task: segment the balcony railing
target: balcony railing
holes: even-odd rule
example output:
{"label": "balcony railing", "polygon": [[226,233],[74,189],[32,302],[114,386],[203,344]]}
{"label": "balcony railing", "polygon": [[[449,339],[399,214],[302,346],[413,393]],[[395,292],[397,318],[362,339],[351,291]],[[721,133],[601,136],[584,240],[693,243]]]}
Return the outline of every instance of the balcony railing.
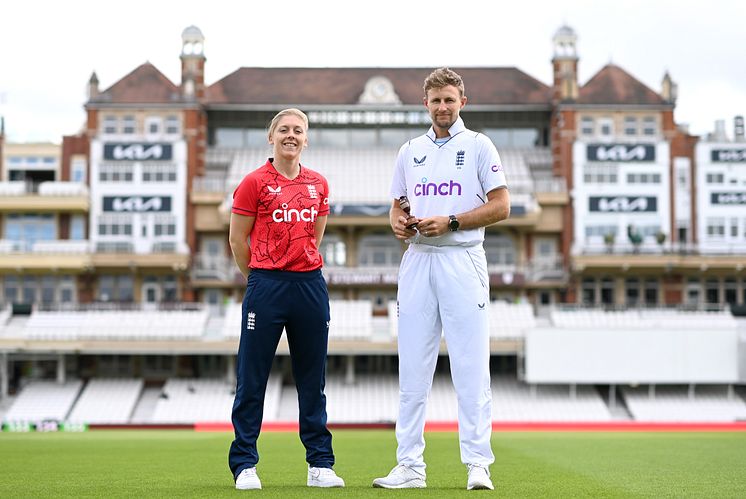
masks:
{"label": "balcony railing", "polygon": [[37,182],[27,181],[9,181],[5,182],[0,182],[0,196],[21,196],[37,194],[41,196],[88,196],[88,188],[84,183],[78,182],[54,181]]}
{"label": "balcony railing", "polygon": [[213,280],[226,281],[232,281],[238,270],[232,258],[226,256],[220,255],[196,254],[193,260],[192,269],[192,279],[195,281]]}
{"label": "balcony railing", "polygon": [[636,245],[628,241],[609,243],[591,241],[582,243],[574,243],[572,250],[572,255],[598,255],[602,254],[615,255],[631,255],[635,254],[656,255],[672,254],[679,255],[699,255],[703,256],[736,255],[746,256],[746,243],[707,243],[703,244],[687,243],[662,243],[645,241]]}
{"label": "balcony railing", "polygon": [[5,240],[0,240],[0,254],[13,254],[24,253],[47,254],[83,254],[89,251],[89,240],[48,240],[32,242],[9,240]]}

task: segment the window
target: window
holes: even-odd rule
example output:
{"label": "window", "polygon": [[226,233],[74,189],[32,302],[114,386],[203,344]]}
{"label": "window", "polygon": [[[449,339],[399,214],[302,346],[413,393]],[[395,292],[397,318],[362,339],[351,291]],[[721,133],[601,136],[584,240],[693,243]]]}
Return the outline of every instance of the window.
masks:
{"label": "window", "polygon": [[593,118],[589,117],[583,117],[581,120],[581,135],[588,136],[592,136],[594,132],[594,122]]}
{"label": "window", "polygon": [[508,235],[489,235],[485,237],[484,247],[488,265],[515,265],[516,257],[516,249],[513,241]]}
{"label": "window", "polygon": [[136,124],[135,117],[131,115],[127,115],[123,117],[122,134],[135,134],[136,130]]}
{"label": "window", "polygon": [[614,132],[613,121],[609,118],[604,118],[599,120],[599,132],[601,137],[609,139],[613,136]]}
{"label": "window", "polygon": [[614,282],[612,278],[608,277],[601,278],[601,292],[600,296],[602,304],[607,305],[614,305]]}
{"label": "window", "polygon": [[596,283],[594,279],[590,278],[584,278],[582,282],[582,290],[581,294],[582,298],[582,303],[586,305],[595,305],[596,301]]}
{"label": "window", "polygon": [[70,240],[85,240],[85,217],[82,215],[72,215],[70,222]]}
{"label": "window", "polygon": [[618,236],[618,227],[615,225],[590,225],[585,227],[585,234],[586,238],[590,238],[596,236],[605,237],[608,233],[614,236]]}
{"label": "window", "polygon": [[708,237],[717,238],[723,238],[725,235],[725,219],[721,217],[710,217],[706,219],[706,232]]}
{"label": "window", "polygon": [[106,214],[98,216],[98,236],[132,236],[132,214]]}
{"label": "window", "polygon": [[657,173],[627,173],[627,183],[632,184],[661,184],[661,175]]}
{"label": "window", "polygon": [[3,286],[4,296],[6,303],[13,303],[18,301],[19,281],[19,277],[12,275],[8,275],[4,277]]}
{"label": "window", "polygon": [[57,239],[57,227],[54,215],[50,214],[8,214],[5,219],[3,239],[19,242],[23,250],[29,251],[37,241],[49,241]]}
{"label": "window", "polygon": [[644,283],[644,301],[646,305],[658,305],[659,285],[658,281],[655,279],[646,279]]}
{"label": "window", "polygon": [[160,117],[155,116],[151,116],[146,119],[145,124],[145,130],[147,135],[160,135],[162,126],[162,121]]}
{"label": "window", "polygon": [[705,281],[705,300],[707,304],[720,304],[719,291],[719,280],[712,278]]}
{"label": "window", "polygon": [[695,278],[689,278],[687,282],[686,293],[686,304],[692,306],[699,306],[700,302],[701,284],[699,280]]}
{"label": "window", "polygon": [[627,116],[624,120],[624,134],[627,136],[637,136],[637,128],[638,126],[637,121],[637,117]]}
{"label": "window", "polygon": [[625,284],[626,306],[631,307],[636,306],[640,304],[640,283],[639,279],[635,278],[629,278],[625,280]]}
{"label": "window", "polygon": [[99,275],[97,290],[97,300],[106,302],[110,301],[129,302],[133,301],[133,292],[134,286],[133,281],[133,277],[129,275]]}
{"label": "window", "polygon": [[175,135],[180,133],[180,122],[178,116],[171,115],[166,118],[166,125],[165,123],[166,134],[171,135]]}
{"label": "window", "polygon": [[170,215],[155,215],[154,218],[153,231],[154,229],[154,236],[174,236],[176,232],[176,220],[174,216]]}
{"label": "window", "polygon": [[708,173],[706,176],[706,183],[709,184],[723,184],[724,182],[724,174],[722,173]]}
{"label": "window", "polygon": [[731,218],[730,223],[730,236],[733,238],[738,238],[738,219],[736,218]]}
{"label": "window", "polygon": [[116,116],[108,115],[104,117],[103,124],[103,133],[107,135],[116,134],[118,130],[117,129],[117,120]]}
{"label": "window", "polygon": [[71,162],[71,181],[85,183],[87,179],[87,166],[85,158],[74,158]]}
{"label": "window", "polygon": [[643,135],[647,136],[651,136],[656,135],[657,131],[656,119],[652,116],[648,116],[643,118]]}
{"label": "window", "polygon": [[614,184],[618,182],[618,165],[612,164],[588,164],[584,166],[583,173],[585,183],[591,183]]}
{"label": "window", "polygon": [[732,305],[737,303],[737,283],[735,278],[726,278],[724,281],[724,295],[725,303]]}
{"label": "window", "polygon": [[323,238],[319,252],[321,253],[323,260],[325,266],[344,266],[346,263],[346,245],[338,235],[334,234],[329,234]]}
{"label": "window", "polygon": [[172,164],[165,165],[161,164],[152,164],[146,163],[142,165],[142,170],[143,182],[176,182],[176,165]]}
{"label": "window", "polygon": [[361,238],[359,247],[358,264],[363,267],[386,266],[398,266],[401,260],[402,250],[400,243],[395,239],[388,236],[380,235],[369,235]]}
{"label": "window", "polygon": [[126,165],[114,163],[105,163],[100,165],[99,174],[99,181],[104,182],[133,182],[133,164]]}

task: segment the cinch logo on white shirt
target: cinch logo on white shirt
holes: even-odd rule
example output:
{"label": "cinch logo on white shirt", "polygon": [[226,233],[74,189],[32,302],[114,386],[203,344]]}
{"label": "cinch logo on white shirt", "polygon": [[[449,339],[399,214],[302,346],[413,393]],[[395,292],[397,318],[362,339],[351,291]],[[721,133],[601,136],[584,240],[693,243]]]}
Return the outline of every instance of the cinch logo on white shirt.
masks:
{"label": "cinch logo on white shirt", "polygon": [[288,209],[288,203],[282,203],[282,209],[278,209],[272,212],[272,218],[274,222],[290,222],[297,221],[311,222],[315,221],[318,214],[318,211],[315,206],[301,210],[295,209]]}
{"label": "cinch logo on white shirt", "polygon": [[457,182],[451,181],[438,184],[432,182],[428,183],[427,178],[423,178],[421,183],[414,184],[414,192],[415,196],[450,196],[454,195],[461,196],[462,192],[462,186]]}

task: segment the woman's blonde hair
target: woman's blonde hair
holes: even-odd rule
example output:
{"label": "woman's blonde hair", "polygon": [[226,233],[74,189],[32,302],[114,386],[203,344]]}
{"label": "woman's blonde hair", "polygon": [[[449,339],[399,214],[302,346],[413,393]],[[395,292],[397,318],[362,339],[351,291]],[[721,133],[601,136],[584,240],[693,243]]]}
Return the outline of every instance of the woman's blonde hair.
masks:
{"label": "woman's blonde hair", "polygon": [[300,110],[296,108],[289,108],[281,111],[276,114],[272,120],[269,126],[268,133],[268,138],[270,138],[274,132],[281,118],[288,115],[292,115],[297,117],[301,119],[305,126],[305,130],[308,131],[309,125],[308,116]]}

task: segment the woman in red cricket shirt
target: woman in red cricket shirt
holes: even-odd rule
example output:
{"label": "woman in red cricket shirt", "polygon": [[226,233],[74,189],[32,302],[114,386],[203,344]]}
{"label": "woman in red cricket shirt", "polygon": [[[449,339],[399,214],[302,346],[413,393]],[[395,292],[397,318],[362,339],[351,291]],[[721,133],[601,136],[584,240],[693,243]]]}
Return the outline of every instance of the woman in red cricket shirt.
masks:
{"label": "woman in red cricket shirt", "polygon": [[334,462],[331,433],[327,429],[326,399],[324,393],[329,321],[329,301],[327,287],[321,271],[322,258],[318,250],[323,236],[329,211],[327,181],[322,175],[301,165],[300,156],[307,143],[308,118],[299,109],[285,109],[277,114],[270,124],[268,136],[274,155],[262,166],[247,175],[234,192],[229,239],[236,264],[247,279],[247,286],[243,302],[240,342],[237,360],[237,388],[232,414],[235,437],[229,452],[229,464],[238,489],[261,489],[261,483],[256,471],[258,456],[256,445],[262,421],[265,391],[272,363],[283,328],[287,335],[293,372],[298,393],[300,438],[306,449],[306,459],[309,465],[307,485],[317,487],[344,487],[344,482],[332,469]]}

